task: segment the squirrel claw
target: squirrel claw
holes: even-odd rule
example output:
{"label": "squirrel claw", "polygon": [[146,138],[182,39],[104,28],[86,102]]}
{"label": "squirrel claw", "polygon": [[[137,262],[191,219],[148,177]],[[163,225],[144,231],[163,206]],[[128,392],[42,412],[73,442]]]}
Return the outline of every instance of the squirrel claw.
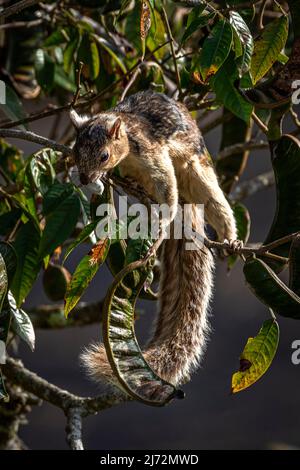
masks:
{"label": "squirrel claw", "polygon": [[229,240],[225,239],[224,242],[224,243],[229,247],[225,249],[225,252],[230,254],[234,253],[235,254],[239,254],[243,248],[244,246],[244,242],[241,240]]}

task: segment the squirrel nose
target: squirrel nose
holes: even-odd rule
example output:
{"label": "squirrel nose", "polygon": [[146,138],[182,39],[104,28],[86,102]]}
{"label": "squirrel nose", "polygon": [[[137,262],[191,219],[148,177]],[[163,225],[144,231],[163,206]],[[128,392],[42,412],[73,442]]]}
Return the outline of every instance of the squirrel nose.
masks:
{"label": "squirrel nose", "polygon": [[88,178],[84,173],[80,173],[80,181],[83,185],[87,185],[89,183],[89,179]]}

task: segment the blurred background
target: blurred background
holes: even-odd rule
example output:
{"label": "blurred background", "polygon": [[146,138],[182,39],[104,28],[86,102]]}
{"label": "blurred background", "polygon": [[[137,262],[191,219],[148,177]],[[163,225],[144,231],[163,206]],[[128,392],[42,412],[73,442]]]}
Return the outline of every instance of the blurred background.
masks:
{"label": "blurred background", "polygon": [[[236,395],[230,395],[231,374],[239,368],[239,356],[248,338],[257,334],[264,320],[268,318],[268,311],[251,293],[245,285],[239,262],[231,273],[227,274],[225,262],[218,261],[215,279],[215,294],[212,306],[211,319],[212,331],[209,344],[201,368],[184,388],[186,395],[185,400],[173,402],[163,409],[148,407],[138,403],[125,403],[84,421],[84,441],[87,449],[172,449],[176,450],[201,449],[249,449],[292,448],[299,447],[300,367],[291,364],[292,341],[300,338],[300,323],[284,318],[279,318],[281,337],[278,351],[270,370],[251,388]],[[97,394],[99,388],[87,379],[78,362],[79,353],[92,340],[100,340],[101,324],[88,327],[49,331],[37,330],[36,351],[32,354],[26,346],[20,343],[19,352],[26,366],[50,381],[77,394],[88,396]],[[41,407],[34,408],[29,417],[29,424],[21,428],[20,436],[31,449],[67,449],[65,442],[65,418],[60,410],[44,403]],[[252,222],[250,242],[263,241],[271,224],[275,207],[275,194],[272,188],[259,193],[244,201],[250,213]],[[111,280],[110,274],[104,265],[99,271],[89,287],[83,300],[94,301],[103,297]],[[143,302],[138,306],[143,312],[135,327],[141,344],[149,335],[156,308],[154,302]],[[271,169],[268,151],[259,151],[251,154],[243,179],[250,178],[256,174]],[[40,278],[25,305],[31,307],[48,301],[43,291]],[[218,131],[214,130],[206,135],[206,143],[212,155],[216,155],[220,138]],[[72,272],[88,248],[80,247],[71,254],[66,266]],[[53,119],[45,119],[32,125],[32,130],[47,137]],[[39,147],[19,140],[18,144],[28,156]],[[42,108],[43,103],[37,101],[36,108],[28,107],[28,111]],[[68,115],[63,122],[68,123]]]}

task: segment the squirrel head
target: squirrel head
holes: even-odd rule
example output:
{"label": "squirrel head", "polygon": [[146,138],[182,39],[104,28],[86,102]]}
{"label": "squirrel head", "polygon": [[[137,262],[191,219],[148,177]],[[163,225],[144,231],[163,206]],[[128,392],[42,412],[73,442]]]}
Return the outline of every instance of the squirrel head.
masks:
{"label": "squirrel head", "polygon": [[73,149],[76,164],[78,168],[80,179],[82,184],[88,184],[98,179],[102,174],[107,172],[113,168],[124,158],[128,155],[129,149],[129,145],[124,123],[120,117],[112,113],[104,113],[91,118],[84,116],[79,116],[73,108],[70,113],[71,120],[77,132],[76,140]]}

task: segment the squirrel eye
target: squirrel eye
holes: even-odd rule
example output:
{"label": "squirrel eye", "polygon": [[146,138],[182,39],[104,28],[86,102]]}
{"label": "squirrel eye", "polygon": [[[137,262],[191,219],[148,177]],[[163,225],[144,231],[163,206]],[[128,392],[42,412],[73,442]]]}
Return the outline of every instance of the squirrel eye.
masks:
{"label": "squirrel eye", "polygon": [[107,151],[105,151],[101,153],[100,158],[101,162],[103,162],[107,161],[109,157],[109,152]]}

